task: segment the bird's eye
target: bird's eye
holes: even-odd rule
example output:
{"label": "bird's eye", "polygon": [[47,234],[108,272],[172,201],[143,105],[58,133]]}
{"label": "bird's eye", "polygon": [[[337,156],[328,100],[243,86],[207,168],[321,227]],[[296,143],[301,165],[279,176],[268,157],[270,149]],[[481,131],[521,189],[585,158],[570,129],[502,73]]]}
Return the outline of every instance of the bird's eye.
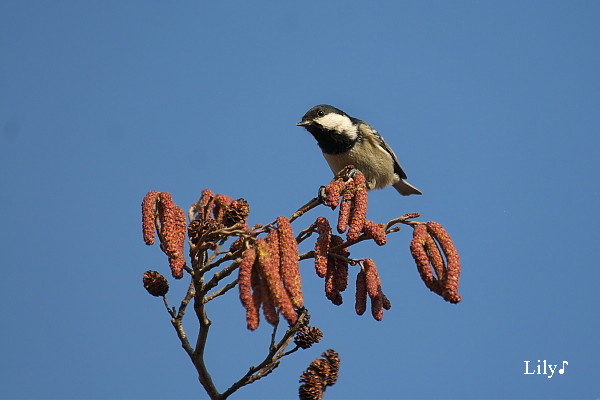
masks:
{"label": "bird's eye", "polygon": [[319,117],[323,117],[325,114],[323,110],[319,110],[317,113],[317,114]]}

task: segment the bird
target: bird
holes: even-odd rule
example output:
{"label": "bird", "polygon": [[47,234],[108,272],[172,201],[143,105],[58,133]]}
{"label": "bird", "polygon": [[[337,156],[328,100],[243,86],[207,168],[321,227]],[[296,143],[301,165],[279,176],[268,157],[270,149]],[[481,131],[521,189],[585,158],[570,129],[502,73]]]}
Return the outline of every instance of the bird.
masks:
{"label": "bird", "polygon": [[326,104],[322,104],[310,108],[296,125],[303,127],[315,138],[331,170],[336,174],[348,165],[352,165],[364,174],[368,190],[379,189],[392,185],[402,196],[421,195],[421,191],[406,181],[407,177],[394,152],[379,133],[369,123],[350,116],[338,108]]}

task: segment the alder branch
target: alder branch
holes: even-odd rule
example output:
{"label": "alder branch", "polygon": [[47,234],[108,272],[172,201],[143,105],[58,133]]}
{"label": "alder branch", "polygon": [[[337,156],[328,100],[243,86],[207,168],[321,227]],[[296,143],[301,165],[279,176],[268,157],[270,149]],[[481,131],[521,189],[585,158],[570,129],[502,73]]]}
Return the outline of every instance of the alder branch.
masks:
{"label": "alder branch", "polygon": [[[290,223],[297,219],[312,209],[322,204],[319,199],[315,197],[302,206],[295,212],[292,215],[289,219]],[[262,226],[258,226],[258,228],[255,232],[258,236],[258,234],[266,232],[275,226],[277,222],[276,219],[270,223],[266,225]]]}
{"label": "alder branch", "polygon": [[[164,305],[183,348],[197,370],[199,381],[211,399],[226,399],[240,388],[266,376],[278,367],[282,358],[318,342],[324,334],[318,328],[308,326],[308,315],[300,287],[300,279],[297,261],[316,257],[317,275],[325,278],[326,297],[337,305],[341,304],[341,293],[348,285],[348,265],[360,265],[356,288],[356,313],[361,316],[366,310],[367,294],[371,300],[371,313],[376,320],[381,320],[384,311],[392,306],[381,290],[381,283],[373,260],[369,258],[350,258],[345,249],[366,240],[373,240],[380,246],[386,244],[386,235],[399,231],[402,224],[413,227],[411,251],[423,280],[429,288],[451,303],[459,303],[458,286],[460,264],[457,251],[444,228],[432,221],[426,223],[415,221],[419,213],[407,213],[382,225],[366,219],[367,203],[367,189],[364,176],[349,166],[335,176],[328,186],[321,187],[320,195],[303,204],[289,218],[281,217],[266,225],[247,226],[249,207],[245,199],[234,200],[223,194],[214,195],[209,189],[204,190],[200,199],[187,211],[190,222],[187,226],[181,209],[174,204],[169,193],[152,191],[147,194],[142,204],[143,233],[146,244],[154,244],[153,228],[159,237],[161,250],[168,256],[173,277],[180,279],[184,269],[190,277],[190,283],[178,309],[169,306],[166,295],[169,288],[167,280],[155,270],[144,273],[144,286],[152,296],[162,296]],[[221,394],[212,379],[205,360],[205,351],[212,323],[207,314],[206,304],[238,287],[240,287],[240,298],[245,309],[248,330],[256,330],[260,319],[258,311],[262,301],[261,292],[271,296],[270,303],[262,302],[263,310],[272,310],[266,319],[274,324],[267,353],[260,363],[252,367]],[[329,221],[322,216],[294,237],[290,223],[320,205],[342,208],[340,200],[344,206],[338,221],[338,229],[343,226],[349,230],[345,240],[332,234]],[[182,323],[191,299],[199,324],[195,345],[191,345]],[[431,263],[427,238],[446,256],[436,268],[438,283],[431,277]],[[298,254],[297,246],[315,233],[319,233],[315,251]],[[278,342],[277,312],[290,324]],[[191,267],[182,261],[187,231]],[[239,276],[225,284],[223,280],[239,269]],[[229,245],[229,250],[223,251],[226,242],[235,237],[241,238]],[[280,274],[276,271],[292,271],[292,275]],[[377,296],[371,292],[373,287],[379,287]],[[288,349],[295,335],[295,347]],[[266,233],[264,240],[258,236]]]}
{"label": "alder branch", "polygon": [[196,368],[199,375],[200,382],[211,399],[215,399],[219,398],[219,393],[214,383],[205,363],[204,354],[210,326],[211,322],[207,315],[205,306],[203,300],[205,293],[202,276],[198,278],[194,277],[195,296],[194,297],[194,308],[200,325],[195,348],[191,356],[192,362]]}
{"label": "alder branch", "polygon": [[267,375],[279,366],[280,359],[285,356],[292,353],[297,350],[295,349],[286,353],[285,350],[293,338],[298,329],[305,324],[305,319],[307,314],[306,310],[304,310],[294,325],[288,328],[281,339],[277,344],[273,344],[277,327],[275,325],[272,336],[272,343],[270,346],[269,352],[263,361],[256,366],[250,367],[246,374],[223,393],[221,398],[224,399],[232,394],[240,388],[253,382]]}
{"label": "alder branch", "polygon": [[215,298],[224,294],[233,288],[237,286],[238,282],[238,279],[235,279],[235,280],[226,285],[217,291],[212,293],[211,294],[204,297],[204,303],[207,303]]}
{"label": "alder branch", "polygon": [[224,268],[220,271],[214,274],[212,278],[204,286],[204,294],[216,286],[217,286],[220,281],[233,273],[239,266],[240,259],[238,259],[228,266]]}

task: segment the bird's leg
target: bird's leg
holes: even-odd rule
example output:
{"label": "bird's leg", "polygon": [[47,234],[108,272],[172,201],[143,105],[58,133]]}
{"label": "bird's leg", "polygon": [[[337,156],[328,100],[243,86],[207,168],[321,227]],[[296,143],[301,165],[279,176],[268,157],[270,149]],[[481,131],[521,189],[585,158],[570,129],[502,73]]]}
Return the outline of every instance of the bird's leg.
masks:
{"label": "bird's leg", "polygon": [[358,169],[353,166],[355,165],[348,165],[338,172],[334,178],[334,180],[337,178],[342,178],[346,181],[353,178],[357,173],[361,173],[362,172]]}
{"label": "bird's leg", "polygon": [[324,204],[326,203],[326,190],[325,192],[326,186],[320,186],[318,191],[317,198],[319,202],[319,203]]}

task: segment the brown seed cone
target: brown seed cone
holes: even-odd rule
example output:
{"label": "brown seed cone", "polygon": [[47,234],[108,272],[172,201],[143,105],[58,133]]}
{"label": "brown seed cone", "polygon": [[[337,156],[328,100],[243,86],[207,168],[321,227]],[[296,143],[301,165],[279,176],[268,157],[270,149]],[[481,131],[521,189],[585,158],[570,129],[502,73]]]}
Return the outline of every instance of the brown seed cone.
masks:
{"label": "brown seed cone", "polygon": [[241,198],[236,200],[232,201],[226,209],[223,216],[223,223],[226,227],[230,227],[238,223],[245,224],[247,220],[249,213],[249,204],[245,199]]}
{"label": "brown seed cone", "polygon": [[304,306],[303,298],[301,278],[299,269],[297,241],[293,234],[292,228],[290,222],[286,217],[281,216],[277,219],[279,243],[280,271],[284,286],[288,293],[294,307],[299,308]]}
{"label": "brown seed cone", "polygon": [[252,274],[256,256],[256,252],[254,248],[245,249],[242,255],[242,259],[239,265],[238,284],[240,300],[243,306],[246,310],[246,316],[247,326],[249,330],[256,330],[259,324],[259,310],[255,303],[252,291]]}
{"label": "brown seed cone", "polygon": [[294,309],[289,296],[283,285],[279,271],[279,265],[275,264],[272,257],[269,244],[263,239],[256,239],[256,245],[257,253],[262,277],[268,286],[269,292],[275,304],[281,313],[291,326],[297,321],[298,316]]}
{"label": "brown seed cone", "polygon": [[302,321],[302,324],[299,325],[299,327],[308,326],[310,322],[311,315],[310,314],[306,308],[303,307],[296,310],[298,316],[300,317],[300,315],[304,313],[304,317]]}
{"label": "brown seed cone", "polygon": [[337,227],[338,233],[344,233],[347,229],[350,217],[351,209],[353,204],[353,200],[355,195],[355,182],[352,180],[347,182],[342,194],[342,201],[340,205],[339,212]]}
{"label": "brown seed cone", "polygon": [[304,326],[297,331],[294,338],[294,342],[299,348],[305,349],[310,348],[314,344],[320,342],[323,336],[323,332],[317,327]]}
{"label": "brown seed cone", "polygon": [[355,308],[356,313],[359,315],[363,315],[366,310],[367,300],[367,293],[366,276],[365,272],[361,270],[357,275],[356,282]]}
{"label": "brown seed cone", "polygon": [[413,227],[413,238],[410,245],[410,251],[416,263],[418,271],[422,280],[429,289],[434,292],[441,295],[441,287],[438,280],[433,275],[429,258],[426,251],[425,246],[427,242],[427,235],[428,237],[427,227],[423,224],[418,224]]}
{"label": "brown seed cone", "polygon": [[381,246],[387,244],[387,239],[385,231],[384,224],[378,224],[369,220],[365,220],[362,232],[368,237],[374,240],[377,245]]}
{"label": "brown seed cone", "polygon": [[190,240],[192,244],[197,246],[205,243],[217,241],[223,237],[223,235],[217,232],[223,228],[222,224],[214,220],[209,218],[210,219],[199,220],[195,220],[190,223],[187,229],[187,233]]}
{"label": "brown seed cone", "polygon": [[347,240],[354,240],[359,237],[365,223],[367,210],[368,198],[366,183],[364,175],[362,173],[358,173],[354,176],[355,188],[354,204],[352,208],[347,236]]}
{"label": "brown seed cone", "polygon": [[440,224],[430,220],[427,224],[427,230],[435,240],[439,243],[447,261],[447,265],[446,276],[443,282],[443,297],[445,300],[455,304],[461,301],[461,297],[458,293],[459,280],[461,269],[459,255],[450,236],[444,228]]}
{"label": "brown seed cone", "polygon": [[142,202],[142,218],[143,236],[144,242],[148,245],[154,244],[155,240],[156,230],[155,225],[155,221],[156,205],[159,194],[159,192],[155,191],[149,191],[145,196]]}
{"label": "brown seed cone", "polygon": [[168,281],[165,277],[156,271],[148,270],[143,275],[143,284],[148,293],[154,296],[159,297],[166,295],[169,289]]}
{"label": "brown seed cone", "polygon": [[329,207],[334,208],[338,206],[340,202],[340,197],[342,192],[346,185],[345,181],[341,177],[328,184],[325,188],[325,197],[326,195],[325,204]]}
{"label": "brown seed cone", "polygon": [[317,228],[318,237],[315,243],[315,269],[318,276],[322,278],[325,277],[327,269],[328,252],[331,239],[331,228],[327,219],[323,217],[318,217],[315,223]]}
{"label": "brown seed cone", "polygon": [[325,280],[325,289],[326,297],[335,305],[342,305],[343,301],[340,291],[336,287],[335,283],[336,269],[336,262],[333,257],[329,257],[327,265],[327,268]]}
{"label": "brown seed cone", "polygon": [[319,400],[323,398],[323,393],[327,383],[327,379],[331,367],[329,362],[324,359],[315,359],[310,365],[302,374],[300,380],[302,384],[299,388],[299,398],[302,400]]}
{"label": "brown seed cone", "polygon": [[326,385],[331,386],[335,384],[339,376],[339,372],[340,362],[339,354],[332,349],[328,349],[328,350],[320,355],[325,358],[330,366],[329,373],[326,380]]}

